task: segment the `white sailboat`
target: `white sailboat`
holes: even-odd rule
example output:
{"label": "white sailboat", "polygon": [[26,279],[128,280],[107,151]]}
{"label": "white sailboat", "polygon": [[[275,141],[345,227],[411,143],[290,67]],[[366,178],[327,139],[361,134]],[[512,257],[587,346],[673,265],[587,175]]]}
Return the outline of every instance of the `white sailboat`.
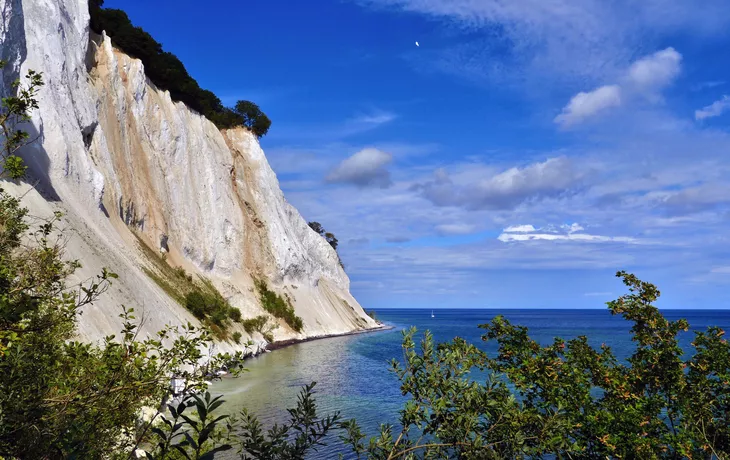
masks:
{"label": "white sailboat", "polygon": [[436,317],[434,315],[433,309],[431,313],[431,318],[432,318]]}

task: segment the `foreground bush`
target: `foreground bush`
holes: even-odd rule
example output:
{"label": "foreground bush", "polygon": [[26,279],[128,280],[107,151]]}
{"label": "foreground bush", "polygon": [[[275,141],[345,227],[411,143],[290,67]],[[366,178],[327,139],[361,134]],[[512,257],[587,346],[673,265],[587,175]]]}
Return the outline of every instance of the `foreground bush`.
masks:
{"label": "foreground bush", "polygon": [[[14,458],[99,458],[111,452],[128,450],[142,441],[137,420],[140,409],[145,406],[157,408],[169,392],[170,378],[175,373],[185,380],[190,388],[200,388],[207,372],[201,351],[207,349],[212,340],[210,334],[189,325],[183,328],[168,328],[149,339],[139,340],[133,309],[122,309],[123,328],[119,337],[109,336],[98,346],[72,340],[81,308],[92,303],[102,295],[116,275],[106,270],[94,279],[77,286],[67,286],[65,280],[80,264],[76,261],[64,261],[63,239],[54,232],[54,221],[43,222],[35,231],[27,223],[27,212],[18,201],[0,190],[0,456]],[[233,358],[223,356],[210,360],[211,367]],[[34,244],[21,244],[29,238]]]}
{"label": "foreground bush", "polygon": [[[79,261],[65,259],[64,238],[54,227],[60,213],[48,220],[37,219],[32,226],[27,211],[20,202],[0,189],[0,458],[56,459],[67,458],[89,459],[123,457],[150,437],[151,422],[138,421],[140,410],[147,405],[156,410],[169,394],[171,375],[178,375],[185,383],[183,390],[201,390],[209,370],[225,364],[234,368],[242,355],[204,357],[201,350],[207,350],[212,342],[211,334],[190,325],[179,328],[168,327],[150,338],[140,340],[132,309],[121,308],[122,328],[119,337],[109,336],[97,345],[75,341],[76,326],[82,307],[92,304],[105,292],[116,275],[108,270],[79,285],[67,285],[66,280],[80,265]],[[43,83],[41,74],[29,72],[25,86],[18,81],[13,87],[19,95],[3,98],[0,107],[0,159],[4,166],[0,178],[18,179],[24,175],[25,166],[15,151],[32,140],[19,128],[37,106],[36,93]]]}
{"label": "foreground bush", "polygon": [[[501,316],[480,327],[486,330],[482,340],[498,343],[498,353],[492,357],[461,339],[436,345],[427,332],[417,352],[413,330],[404,334],[405,365],[393,361],[393,369],[400,378],[402,391],[411,397],[399,418],[403,428],[384,426],[379,435],[367,441],[354,420],[346,423],[348,442],[365,458],[466,458],[542,458],[550,455],[561,458],[728,458],[730,454],[730,348],[720,328],[695,333],[691,352],[685,357],[676,336],[690,327],[685,320],[670,322],[651,304],[660,296],[656,287],[621,271],[619,275],[629,289],[629,293],[608,304],[611,314],[621,315],[632,323],[631,332],[636,348],[626,362],[618,360],[607,345],[596,349],[590,346],[586,336],[567,341],[557,338],[551,345],[543,347],[530,338],[526,328],[513,325]],[[467,378],[472,368],[487,370],[489,377],[480,384]]]}

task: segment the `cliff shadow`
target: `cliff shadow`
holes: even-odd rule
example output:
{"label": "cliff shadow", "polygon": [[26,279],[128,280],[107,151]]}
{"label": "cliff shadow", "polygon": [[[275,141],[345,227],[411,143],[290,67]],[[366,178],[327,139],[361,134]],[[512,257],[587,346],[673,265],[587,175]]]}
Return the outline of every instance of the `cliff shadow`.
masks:
{"label": "cliff shadow", "polygon": [[32,142],[20,149],[18,153],[28,167],[27,175],[24,181],[32,186],[48,201],[61,201],[60,197],[53,186],[50,178],[51,162],[46,150],[43,146],[44,135],[42,122],[40,125],[40,131],[33,123],[26,123],[22,127],[29,135]]}
{"label": "cliff shadow", "polygon": [[[0,96],[5,97],[17,95],[17,89],[13,87],[14,82],[20,80],[21,84],[25,84],[25,75],[21,75],[21,67],[27,57],[27,48],[22,0],[10,0],[5,3],[0,12],[0,57],[7,64],[0,72]],[[22,123],[16,127],[27,132],[32,142],[20,149],[17,153],[27,164],[29,174],[25,181],[34,186],[46,199],[55,201],[60,200],[49,179],[50,160],[42,144],[43,139],[42,126],[40,130],[32,123]]]}

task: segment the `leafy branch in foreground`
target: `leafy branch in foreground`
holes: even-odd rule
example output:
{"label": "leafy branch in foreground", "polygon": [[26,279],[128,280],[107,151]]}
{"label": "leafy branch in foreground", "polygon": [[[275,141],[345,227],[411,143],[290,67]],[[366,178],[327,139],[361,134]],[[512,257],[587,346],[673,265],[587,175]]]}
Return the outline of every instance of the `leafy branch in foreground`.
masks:
{"label": "leafy branch in foreground", "polygon": [[[607,305],[613,315],[619,314],[632,323],[631,333],[636,348],[626,361],[619,360],[607,345],[594,349],[584,335],[568,341],[556,338],[551,345],[543,346],[529,337],[527,328],[513,325],[500,315],[481,327],[486,331],[482,340],[497,342],[498,352],[493,358],[460,338],[436,346],[430,333],[426,333],[418,352],[414,341],[415,329],[404,333],[405,364],[393,361],[393,368],[401,382],[401,391],[411,397],[400,414],[400,431],[389,425],[382,426],[380,434],[367,440],[355,420],[344,423],[344,438],[360,458],[379,459],[410,458],[541,458],[545,456],[566,458],[730,458],[730,348],[721,329],[712,327],[703,332],[695,332],[692,354],[685,358],[677,336],[690,328],[686,320],[668,321],[653,304],[659,296],[658,288],[624,272],[618,272],[630,292]],[[480,384],[468,375],[475,368],[486,372],[486,380]]]}
{"label": "leafy branch in foreground", "polygon": [[[2,144],[0,152],[0,177],[6,177],[12,179],[19,179],[23,177],[27,168],[22,159],[15,153],[22,147],[34,141],[26,131],[19,129],[20,125],[29,121],[31,111],[38,108],[38,103],[36,97],[39,90],[44,84],[41,74],[29,69],[26,76],[27,84],[22,84],[20,78],[12,83],[12,89],[18,94],[2,98],[0,106],[0,129],[2,133]],[[0,70],[6,66],[8,62],[0,60]]]}
{"label": "leafy branch in foreground", "polygon": [[[340,419],[337,413],[321,418],[317,414],[314,393],[315,382],[303,388],[299,395],[296,407],[288,410],[290,421],[281,425],[277,424],[266,431],[256,416],[244,409],[238,417],[212,414],[224,403],[220,396],[213,398],[208,392],[203,396],[189,395],[176,405],[171,407],[169,416],[165,415],[161,417],[161,422],[152,429],[154,435],[149,448],[145,453],[149,459],[160,459],[183,458],[196,460],[211,459],[215,453],[230,450],[237,446],[240,459],[295,460],[305,458],[306,454],[325,444],[324,440],[332,428],[336,428]],[[186,413],[188,408],[192,408],[190,414]]]}
{"label": "leafy branch in foreground", "polygon": [[240,455],[243,460],[254,459],[291,460],[304,458],[306,453],[320,446],[325,446],[324,440],[331,429],[337,426],[340,419],[339,412],[320,419],[317,413],[313,390],[316,384],[314,382],[303,388],[298,397],[297,406],[292,409],[288,409],[289,417],[289,422],[282,425],[275,425],[265,432],[257,418],[247,411],[243,410],[240,418],[236,420],[235,436],[238,441]]}

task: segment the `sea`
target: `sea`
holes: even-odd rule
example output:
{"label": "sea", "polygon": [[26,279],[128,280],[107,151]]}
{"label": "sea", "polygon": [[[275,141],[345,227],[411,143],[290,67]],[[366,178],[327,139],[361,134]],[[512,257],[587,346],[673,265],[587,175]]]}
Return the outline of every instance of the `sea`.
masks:
{"label": "sea", "polygon": [[[378,319],[392,328],[383,331],[317,340],[294,345],[261,355],[246,362],[247,373],[235,378],[226,378],[213,384],[210,391],[215,395],[224,395],[225,403],[220,410],[234,415],[244,407],[258,416],[265,427],[284,422],[289,418],[286,409],[296,405],[297,397],[303,385],[315,382],[316,401],[320,415],[326,415],[338,411],[344,419],[356,418],[366,433],[374,436],[382,423],[396,423],[399,411],[406,399],[400,392],[398,380],[390,370],[390,362],[394,359],[402,360],[402,337],[405,330],[415,326],[419,335],[429,329],[437,342],[444,342],[460,336],[489,352],[495,351],[495,345],[481,341],[482,330],[477,326],[488,322],[497,315],[503,315],[514,324],[528,327],[530,336],[542,344],[550,344],[556,336],[567,340],[585,334],[593,346],[610,345],[619,359],[626,358],[633,349],[629,331],[631,323],[605,310],[541,310],[447,309],[432,310],[420,309],[376,309]],[[692,331],[705,330],[709,325],[730,329],[730,310],[667,310],[662,312],[670,321],[682,318],[689,320],[691,331],[680,334],[680,344],[688,351],[694,335]],[[336,459],[342,452],[345,458],[352,458],[334,434],[326,446],[320,447],[307,458],[313,459]],[[215,456],[222,459],[238,458],[232,450]]]}

